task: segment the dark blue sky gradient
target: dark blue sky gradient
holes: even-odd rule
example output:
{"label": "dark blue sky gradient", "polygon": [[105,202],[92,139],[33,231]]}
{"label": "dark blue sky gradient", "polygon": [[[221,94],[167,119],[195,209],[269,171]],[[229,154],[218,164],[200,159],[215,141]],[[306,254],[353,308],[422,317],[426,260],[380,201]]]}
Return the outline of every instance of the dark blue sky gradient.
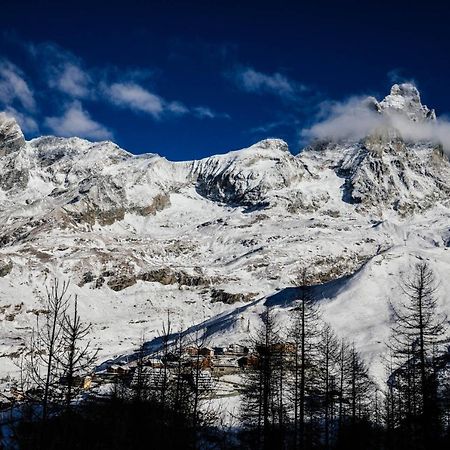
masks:
{"label": "dark blue sky gradient", "polygon": [[[37,109],[32,113],[40,129],[27,135],[51,133],[46,127],[45,117],[61,115],[65,104],[71,100],[47,86],[42,71],[46,59],[32,59],[24,47],[50,42],[76,56],[86,70],[112,73],[118,79],[129,70],[149,70],[152,74],[138,82],[143,88],[169,101],[177,101],[191,109],[198,106],[210,108],[218,117],[200,118],[190,113],[156,118],[148,114],[114,106],[104,100],[88,98],[80,99],[83,109],[91,118],[109,129],[118,144],[134,153],[156,152],[175,160],[197,158],[247,146],[265,137],[279,137],[288,141],[294,154],[301,146],[300,132],[315,120],[320,103],[327,100],[343,100],[353,95],[372,94],[378,97],[385,96],[393,80],[414,79],[422,94],[423,101],[441,113],[450,112],[449,6],[441,1],[414,2],[312,1],[137,1],[28,1],[14,0],[0,5],[0,57],[18,66],[35,94]],[[273,91],[247,92],[233,75],[247,68],[268,76],[278,73],[295,86],[304,86],[289,99]]]}

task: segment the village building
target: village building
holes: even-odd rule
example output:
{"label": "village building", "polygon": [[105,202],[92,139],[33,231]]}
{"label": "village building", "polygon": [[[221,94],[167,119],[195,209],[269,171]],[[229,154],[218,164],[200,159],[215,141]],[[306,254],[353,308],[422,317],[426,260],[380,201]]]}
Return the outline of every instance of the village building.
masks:
{"label": "village building", "polygon": [[244,356],[240,357],[237,361],[237,363],[240,369],[244,369],[253,368],[257,367],[258,363],[259,360],[257,356],[252,354],[251,354]]}
{"label": "village building", "polygon": [[230,354],[243,355],[249,353],[249,348],[246,346],[239,344],[233,343],[235,344],[229,344],[227,348],[226,353]]}
{"label": "village building", "polygon": [[151,357],[149,357],[144,359],[144,366],[146,366],[156,368],[163,368],[164,366],[164,365],[163,361],[159,358]]}
{"label": "village building", "polygon": [[211,367],[211,373],[216,376],[221,376],[236,373],[240,371],[236,358],[224,357],[217,357],[213,359]]}
{"label": "village building", "polygon": [[198,349],[198,354],[199,354],[206,357],[210,357],[214,356],[214,349],[213,349],[209,347],[200,347],[202,348]]}

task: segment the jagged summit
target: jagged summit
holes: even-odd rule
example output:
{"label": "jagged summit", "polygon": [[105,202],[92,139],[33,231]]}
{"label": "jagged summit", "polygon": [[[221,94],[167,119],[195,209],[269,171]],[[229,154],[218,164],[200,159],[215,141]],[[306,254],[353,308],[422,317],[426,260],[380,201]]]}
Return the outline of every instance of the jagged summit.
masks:
{"label": "jagged summit", "polygon": [[[418,257],[446,262],[442,269],[444,282],[450,266],[448,217],[450,209],[450,165],[436,144],[403,139],[392,126],[387,133],[364,133],[352,141],[333,139],[313,145],[294,157],[284,140],[267,139],[245,148],[195,161],[173,162],[156,155],[132,155],[111,142],[91,142],[78,138],[42,137],[26,142],[16,121],[0,113],[0,335],[0,379],[15,368],[7,355],[18,355],[42,306],[43,285],[55,276],[72,281],[73,293],[79,295],[83,315],[92,320],[94,336],[101,348],[100,361],[134,349],[144,333],[151,340],[170,309],[175,326],[183,329],[211,318],[212,343],[244,341],[257,326],[267,298],[278,312],[286,310],[301,271],[306,268],[321,297],[329,298],[326,307],[336,331],[351,338],[362,349],[373,353],[385,341],[379,330],[389,319],[387,298],[400,298],[395,275]],[[434,120],[430,110],[421,104],[416,87],[399,85],[382,101],[371,100],[368,118],[378,124],[391,123],[388,114],[406,114],[413,122],[401,118],[410,127],[423,126],[420,120]]]}
{"label": "jagged summit", "polygon": [[248,148],[230,152],[223,155],[217,155],[198,161],[193,161],[193,171],[196,175],[196,187],[198,192],[210,199],[235,205],[256,206],[270,203],[268,199],[272,193],[293,185],[303,177],[304,171],[301,163],[289,150],[287,143],[280,139],[266,139],[253,145]]}
{"label": "jagged summit", "polygon": [[435,110],[429,109],[426,105],[422,105],[419,91],[412,83],[404,83],[402,84],[394,84],[391,89],[390,94],[383,99],[379,104],[380,110],[388,113],[393,112],[404,114],[411,120],[415,122],[431,121],[436,120]]}
{"label": "jagged summit", "polygon": [[25,144],[25,139],[20,127],[15,119],[5,113],[0,112],[0,156],[2,156],[18,150]]}

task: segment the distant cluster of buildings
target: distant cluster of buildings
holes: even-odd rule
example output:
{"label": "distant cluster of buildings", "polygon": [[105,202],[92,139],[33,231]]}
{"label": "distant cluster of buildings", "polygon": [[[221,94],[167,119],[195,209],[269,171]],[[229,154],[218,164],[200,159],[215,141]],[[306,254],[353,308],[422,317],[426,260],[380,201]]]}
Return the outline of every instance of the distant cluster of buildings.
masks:
{"label": "distant cluster of buildings", "polygon": [[[188,372],[193,368],[199,368],[197,383],[202,387],[210,387],[213,379],[226,375],[238,373],[248,368],[256,366],[258,359],[246,346],[238,344],[230,344],[226,346],[220,346],[212,347],[191,345],[184,348],[181,354],[176,354],[169,352],[163,356],[156,354],[143,357],[141,372],[150,386],[158,387],[172,377],[181,365]],[[96,378],[107,380],[116,377],[128,378],[131,383],[136,379],[136,368],[139,363],[135,360],[127,363],[110,365],[104,372],[96,374]]]}
{"label": "distant cluster of buildings", "polygon": [[[106,369],[86,376],[76,376],[73,381],[75,385],[85,391],[100,385],[111,383],[120,379],[130,385],[136,382],[137,367],[140,366],[140,373],[145,379],[145,383],[149,386],[157,389],[162,387],[163,383],[170,381],[181,368],[186,377],[191,379],[194,373],[196,377],[195,383],[199,389],[211,389],[215,380],[227,375],[237,374],[249,369],[257,367],[260,356],[264,350],[257,348],[252,351],[246,346],[239,344],[231,344],[227,346],[217,346],[213,347],[192,345],[184,347],[181,352],[167,352],[163,355],[158,353],[144,356],[141,360],[135,359],[109,365]],[[6,403],[13,401],[20,401],[21,392],[11,389]],[[59,384],[63,385],[67,382],[62,377]],[[290,352],[291,348],[284,348],[280,351]],[[289,346],[289,344],[274,344],[278,345]]]}

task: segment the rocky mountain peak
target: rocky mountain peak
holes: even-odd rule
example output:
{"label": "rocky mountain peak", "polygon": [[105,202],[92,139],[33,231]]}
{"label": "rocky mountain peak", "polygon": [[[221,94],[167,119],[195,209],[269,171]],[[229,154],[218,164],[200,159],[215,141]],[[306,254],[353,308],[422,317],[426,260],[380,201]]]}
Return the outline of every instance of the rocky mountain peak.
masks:
{"label": "rocky mountain peak", "polygon": [[5,113],[0,112],[0,156],[4,156],[12,152],[19,150],[25,143],[25,139],[20,127],[15,119]]}
{"label": "rocky mountain peak", "polygon": [[403,83],[401,84],[394,84],[391,89],[390,94],[383,99],[379,104],[381,111],[389,113],[397,113],[404,114],[411,120],[415,122],[421,122],[425,121],[436,120],[435,111],[422,104],[419,91],[412,83]]}
{"label": "rocky mountain peak", "polygon": [[251,147],[249,148],[254,148],[268,150],[280,150],[288,152],[290,152],[288,144],[283,140],[281,139],[272,138],[268,138],[258,142]]}

